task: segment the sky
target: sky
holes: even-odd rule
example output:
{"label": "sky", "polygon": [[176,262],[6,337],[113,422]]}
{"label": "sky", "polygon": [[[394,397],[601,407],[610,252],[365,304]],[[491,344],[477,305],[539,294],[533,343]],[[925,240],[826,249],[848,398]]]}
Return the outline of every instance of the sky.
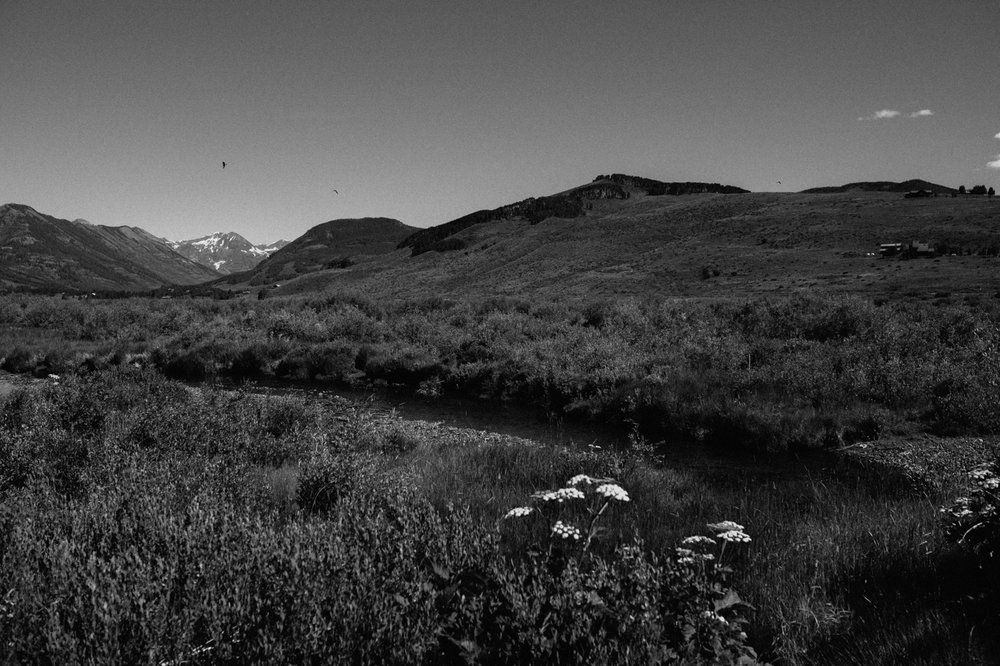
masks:
{"label": "sky", "polygon": [[42,213],[101,224],[138,226],[174,241],[234,230],[256,243],[295,238],[314,225],[336,218],[385,216],[419,228],[440,224],[473,211],[554,193],[614,172],[663,180],[720,182],[756,191],[792,191],[864,180],[925,179],[949,186],[1000,185],[1000,7],[996,0],[837,1],[833,0],[632,1],[556,0],[349,1],[165,0],[100,1],[0,0],[0,203],[26,203]]}

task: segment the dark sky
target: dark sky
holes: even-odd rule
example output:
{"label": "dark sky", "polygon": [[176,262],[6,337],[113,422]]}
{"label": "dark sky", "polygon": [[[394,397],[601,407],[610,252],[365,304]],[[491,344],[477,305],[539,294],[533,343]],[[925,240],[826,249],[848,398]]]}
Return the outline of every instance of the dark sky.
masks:
{"label": "dark sky", "polygon": [[1000,183],[1000,121],[1000,4],[993,0],[878,2],[811,0],[600,2],[590,0],[405,2],[95,1],[0,0],[0,202],[26,203],[47,214],[111,225],[135,225],[175,241],[232,229],[257,242],[296,237],[313,225],[338,217],[389,216],[418,227],[438,224],[472,211],[567,189],[611,171],[659,179],[722,182],[757,191],[801,189],[861,180],[901,180],[918,177],[951,186]]}

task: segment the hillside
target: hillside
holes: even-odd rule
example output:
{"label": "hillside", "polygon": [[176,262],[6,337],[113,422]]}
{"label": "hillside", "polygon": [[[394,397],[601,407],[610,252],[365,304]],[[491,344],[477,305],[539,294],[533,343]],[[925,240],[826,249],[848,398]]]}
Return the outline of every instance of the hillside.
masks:
{"label": "hillside", "polygon": [[431,250],[446,251],[463,248],[462,241],[452,237],[471,226],[504,220],[523,219],[535,224],[552,217],[567,218],[581,217],[593,207],[592,201],[612,199],[628,199],[635,194],[646,196],[675,196],[698,193],[744,193],[748,191],[732,186],[693,182],[666,182],[621,174],[599,175],[590,183],[555,194],[536,198],[530,198],[494,209],[477,211],[443,224],[418,231],[400,242],[400,248],[410,248],[413,257]]}
{"label": "hillside", "polygon": [[157,238],[137,227],[111,227],[55,218],[38,212],[29,206],[18,204],[0,205],[0,288],[33,288],[51,290],[121,290],[148,289],[170,284],[185,285],[204,282],[218,276],[216,272],[182,257]]}
{"label": "hillside", "polygon": [[[774,193],[650,195],[614,183],[598,182],[604,198],[585,199],[584,211],[537,221],[527,217],[479,221],[437,232],[448,242],[410,257],[417,240],[434,236],[419,232],[403,242],[412,252],[380,255],[340,269],[319,271],[282,285],[284,294],[353,288],[384,296],[465,295],[598,299],[632,295],[723,297],[745,294],[781,294],[791,292],[862,293],[886,297],[918,296],[924,298],[943,292],[992,295],[1000,289],[1000,259],[988,255],[1000,252],[1000,200],[983,198],[940,198],[906,199],[899,193],[853,191],[833,194]],[[879,243],[928,241],[946,255],[938,258],[905,260],[877,257]]]}
{"label": "hillside", "polygon": [[835,193],[841,193],[853,191],[876,192],[895,192],[902,193],[922,190],[940,194],[956,194],[959,190],[919,179],[912,179],[903,182],[879,181],[861,182],[851,183],[839,186],[831,186],[812,188],[803,191],[802,193],[822,194]]}
{"label": "hillside", "polygon": [[286,281],[305,274],[331,268],[344,268],[366,258],[393,252],[400,241],[416,230],[397,220],[388,218],[335,219],[316,226],[272,254],[251,270],[219,280],[219,284],[256,286]]}
{"label": "hillside", "polygon": [[221,274],[230,274],[250,270],[276,251],[289,243],[283,239],[271,244],[255,245],[236,232],[224,233],[220,232],[192,240],[167,242],[173,250],[192,261],[209,267]]}

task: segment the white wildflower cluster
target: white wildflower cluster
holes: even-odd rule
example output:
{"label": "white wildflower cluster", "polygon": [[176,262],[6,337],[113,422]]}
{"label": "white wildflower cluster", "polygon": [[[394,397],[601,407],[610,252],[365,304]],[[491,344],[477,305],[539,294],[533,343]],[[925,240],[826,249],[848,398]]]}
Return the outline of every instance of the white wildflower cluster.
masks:
{"label": "white wildflower cluster", "polygon": [[689,548],[679,547],[675,549],[678,564],[694,564],[700,562],[709,562],[715,559],[714,553],[700,552]]}
{"label": "white wildflower cluster", "polygon": [[606,483],[597,487],[595,492],[609,499],[624,502],[629,502],[630,498],[628,494],[621,486],[611,483]]}
{"label": "white wildflower cluster", "polygon": [[520,517],[524,517],[532,513],[535,510],[531,507],[516,507],[507,512],[503,519],[506,519]]}
{"label": "white wildflower cluster", "polygon": [[728,530],[730,531],[723,532],[717,535],[718,538],[727,542],[746,543],[751,542],[751,537],[744,532],[737,530]]}
{"label": "white wildflower cluster", "polygon": [[714,611],[706,610],[701,613],[701,617],[707,621],[720,624],[727,627],[729,623],[727,619]]}
{"label": "white wildflower cluster", "polygon": [[578,474],[571,478],[568,482],[568,486],[576,486],[584,483],[590,485],[600,483],[602,480],[591,477],[585,474]]}
{"label": "white wildflower cluster", "polygon": [[752,539],[744,530],[745,528],[741,525],[732,521],[721,521],[723,522],[708,524],[707,527],[716,533],[716,538],[720,539],[728,543],[749,543]]}
{"label": "white wildflower cluster", "polygon": [[988,490],[997,490],[1000,486],[1000,480],[989,466],[983,466],[970,472],[970,476],[981,489]]}
{"label": "white wildflower cluster", "polygon": [[581,537],[581,533],[579,529],[572,525],[567,524],[562,521],[557,521],[552,528],[552,534],[564,539],[568,539],[579,540]]}
{"label": "white wildflower cluster", "polygon": [[574,487],[568,487],[553,491],[547,491],[539,493],[535,493],[533,497],[543,502],[554,502],[561,503],[567,500],[580,499],[584,499],[585,495],[582,491]]}
{"label": "white wildflower cluster", "polygon": [[987,463],[969,472],[969,477],[975,484],[968,497],[957,497],[951,505],[940,509],[943,516],[944,529],[947,535],[952,541],[966,545],[978,551],[994,551],[1000,544],[1000,478],[997,474],[997,463]]}
{"label": "white wildflower cluster", "polygon": [[682,540],[682,545],[693,548],[715,546],[716,544],[716,540],[706,536],[697,535],[695,536],[689,536]]}

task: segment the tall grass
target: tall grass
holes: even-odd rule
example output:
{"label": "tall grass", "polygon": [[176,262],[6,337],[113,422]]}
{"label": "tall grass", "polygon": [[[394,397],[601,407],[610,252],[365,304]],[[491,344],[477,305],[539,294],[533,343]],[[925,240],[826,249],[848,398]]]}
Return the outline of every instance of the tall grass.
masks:
{"label": "tall grass", "polygon": [[[14,393],[0,402],[0,642],[12,662],[44,655],[51,661],[162,661],[188,658],[198,650],[210,660],[302,660],[321,654],[362,662],[467,659],[474,648],[498,650],[503,643],[487,628],[493,601],[522,594],[541,572],[509,566],[545,536],[537,527],[514,531],[499,518],[534,491],[560,486],[577,473],[619,479],[632,497],[629,510],[616,514],[595,551],[611,563],[638,537],[648,558],[634,564],[646,580],[673,580],[663,567],[680,540],[723,518],[745,525],[754,542],[732,554],[732,586],[757,609],[745,631],[758,654],[780,663],[965,663],[989,648],[989,621],[999,607],[976,593],[997,575],[942,539],[936,512],[958,489],[948,487],[917,490],[890,475],[861,475],[822,456],[708,458],[694,462],[638,446],[636,452],[542,446],[442,429],[419,428],[352,408],[210,390],[192,390],[127,366]],[[929,317],[921,343],[953,359],[991,345],[970,340],[987,334],[984,324],[918,311],[915,318]],[[483,316],[531,349],[530,311],[486,309]],[[506,630],[530,647],[537,606],[503,605]],[[749,309],[742,327],[804,328],[813,319]],[[556,373],[558,340],[538,334],[544,350],[531,358]],[[563,323],[597,348],[606,348],[591,312],[588,324]],[[901,371],[890,378],[899,390],[928,381]],[[612,569],[574,578],[581,585],[605,585]],[[708,370],[732,352],[718,348],[699,358]],[[462,306],[437,304],[434,309],[464,315]],[[546,595],[568,582],[546,578]],[[641,329],[621,332],[645,340]],[[228,327],[230,312],[214,322]],[[621,356],[608,363],[635,363]]]}
{"label": "tall grass", "polygon": [[905,302],[875,303],[859,298],[840,297],[718,301],[629,300],[575,305],[496,299],[473,303],[436,299],[376,302],[362,295],[347,293],[255,301],[159,300],[138,299],[80,302],[25,295],[0,297],[0,329],[8,333],[0,344],[0,368],[18,372],[48,373],[134,362],[153,364],[169,376],[185,379],[278,377],[400,389],[431,397],[452,394],[514,401],[543,407],[555,416],[638,423],[654,439],[669,434],[711,442],[778,449],[836,446],[874,438],[891,429],[976,434],[1000,431],[1000,417],[993,407],[1000,392],[1000,317],[993,301],[942,303]]}

